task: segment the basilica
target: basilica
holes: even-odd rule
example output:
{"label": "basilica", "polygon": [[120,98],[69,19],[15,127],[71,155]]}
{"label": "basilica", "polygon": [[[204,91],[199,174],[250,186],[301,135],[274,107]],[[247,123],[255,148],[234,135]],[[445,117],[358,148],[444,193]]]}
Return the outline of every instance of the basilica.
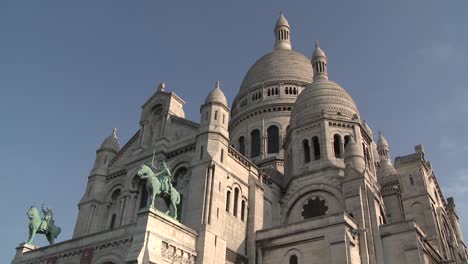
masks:
{"label": "basilica", "polygon": [[[39,247],[29,243],[20,243],[12,263],[95,263],[100,264],[123,263],[178,263],[221,264],[225,263],[274,264],[362,263],[373,264],[467,263],[467,254],[454,199],[444,197],[431,164],[425,157],[424,146],[416,145],[413,153],[392,160],[389,143],[381,132],[375,134],[363,118],[351,95],[339,84],[333,81],[333,72],[328,72],[327,55],[317,41],[311,58],[294,50],[291,44],[292,30],[283,13],[274,26],[274,50],[260,57],[247,72],[230,107],[218,81],[200,108],[198,123],[185,118],[184,99],[161,83],[153,95],[142,104],[140,120],[135,120],[135,135],[120,148],[115,129],[99,147],[82,197],[78,204],[79,212],[72,238],[49,246]],[[167,165],[172,186],[181,195],[176,207],[167,206],[163,197],[156,197],[154,208],[150,206],[147,181],[136,175],[143,164],[153,167],[156,173],[158,161]]]}

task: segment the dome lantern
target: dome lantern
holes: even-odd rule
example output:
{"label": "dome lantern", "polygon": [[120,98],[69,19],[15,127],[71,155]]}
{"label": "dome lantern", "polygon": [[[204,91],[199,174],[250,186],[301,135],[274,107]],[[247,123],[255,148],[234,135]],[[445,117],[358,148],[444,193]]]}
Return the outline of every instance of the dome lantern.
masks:
{"label": "dome lantern", "polygon": [[290,27],[288,22],[284,16],[284,12],[281,12],[274,29],[275,37],[275,49],[291,50],[292,49],[291,45],[290,36]]}
{"label": "dome lantern", "polygon": [[317,79],[328,79],[327,66],[327,58],[324,52],[320,47],[319,45],[319,41],[316,41],[315,49],[312,55],[312,65],[314,73],[314,80]]}

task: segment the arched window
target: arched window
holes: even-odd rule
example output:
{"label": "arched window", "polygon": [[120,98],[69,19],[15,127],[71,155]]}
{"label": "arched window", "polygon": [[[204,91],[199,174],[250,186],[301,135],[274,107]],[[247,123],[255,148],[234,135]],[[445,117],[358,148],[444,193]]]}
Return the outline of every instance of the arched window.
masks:
{"label": "arched window", "polygon": [[251,158],[256,157],[260,155],[261,144],[260,137],[260,132],[257,128],[256,130],[254,130],[250,133],[251,135]]}
{"label": "arched window", "polygon": [[220,158],[220,162],[223,163],[224,159],[224,149],[221,149]]}
{"label": "arched window", "polygon": [[333,146],[334,148],[335,158],[342,158],[341,151],[341,136],[337,134],[335,134],[333,138],[334,138]]}
{"label": "arched window", "polygon": [[121,190],[119,189],[117,189],[113,191],[110,198],[111,198],[110,206],[108,210],[110,210],[107,212],[111,215],[110,220],[111,221],[107,220],[109,224],[109,228],[112,229],[116,227],[117,223],[116,224],[117,215],[120,210],[119,200],[121,195]]}
{"label": "arched window", "polygon": [[214,116],[214,120],[217,120],[218,115],[218,111],[215,111]]}
{"label": "arched window", "polygon": [[304,162],[306,163],[310,162],[310,150],[309,143],[307,139],[305,139],[304,141],[303,139],[303,144],[304,158]]}
{"label": "arched window", "polygon": [[242,137],[239,137],[238,142],[238,147],[239,147],[238,149],[241,154],[245,156],[245,141],[244,136],[240,136]]}
{"label": "arched window", "polygon": [[145,185],[143,184],[142,186],[140,200],[140,209],[143,208],[145,208],[147,206],[148,198],[148,193]]}
{"label": "arched window", "polygon": [[278,153],[279,151],[279,129],[277,126],[273,125],[267,129],[268,144],[267,147],[267,152],[268,154],[273,153]]}
{"label": "arched window", "polygon": [[231,191],[229,190],[227,191],[226,202],[226,212],[228,212],[229,214],[230,209],[231,195]]}
{"label": "arched window", "polygon": [[312,139],[313,144],[314,156],[314,160],[319,160],[320,158],[320,145],[318,136],[314,136]]}
{"label": "arched window", "polygon": [[239,193],[239,189],[236,187],[234,191],[234,208],[233,215],[236,216],[237,216],[238,202]]}
{"label": "arched window", "polygon": [[241,207],[241,220],[244,221],[245,219],[245,214],[246,204],[245,200],[242,200]]}
{"label": "arched window", "polygon": [[289,264],[298,264],[298,259],[296,255],[291,255],[289,259]]}
{"label": "arched window", "polygon": [[113,202],[117,200],[119,197],[121,193],[121,191],[122,190],[118,189],[116,190],[112,193],[111,198],[113,201]]}
{"label": "arched window", "polygon": [[177,218],[179,221],[182,220],[182,214],[184,206],[184,196],[187,192],[186,187],[187,186],[189,182],[188,173],[188,169],[185,167],[179,167],[173,175],[174,182],[173,184],[177,191],[179,192],[180,196],[180,202],[177,206]]}
{"label": "arched window", "polygon": [[113,229],[115,228],[116,217],[116,214],[112,214],[110,225],[111,226],[108,228]]}

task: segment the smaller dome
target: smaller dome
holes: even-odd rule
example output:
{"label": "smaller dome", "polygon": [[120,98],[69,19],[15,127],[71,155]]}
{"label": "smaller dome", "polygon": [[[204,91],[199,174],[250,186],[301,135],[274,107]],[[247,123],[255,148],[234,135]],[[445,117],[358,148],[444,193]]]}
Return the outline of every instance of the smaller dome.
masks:
{"label": "smaller dome", "polygon": [[220,83],[217,80],[215,88],[209,93],[205,100],[205,104],[214,103],[219,103],[227,106],[227,100],[225,96],[220,87]]}
{"label": "smaller dome", "polygon": [[316,47],[312,55],[312,60],[314,60],[316,58],[321,57],[326,58],[326,55],[324,51],[320,48],[318,40],[316,43]]}
{"label": "smaller dome", "polygon": [[346,91],[346,90],[336,83],[327,79],[316,79],[311,84],[306,87],[298,97],[295,103],[291,116],[291,125],[296,127],[306,123],[313,118],[322,114],[332,114],[352,118],[359,117],[359,112],[357,107],[351,96]]}
{"label": "smaller dome", "polygon": [[379,132],[379,137],[377,145],[378,145],[378,148],[387,148],[389,147],[389,143],[388,142],[383,135],[383,133]]}
{"label": "smaller dome", "polygon": [[103,142],[100,147],[100,149],[105,149],[117,152],[121,149],[120,148],[117,136],[116,134],[117,132],[116,128],[114,128],[113,131],[112,135],[108,136]]}

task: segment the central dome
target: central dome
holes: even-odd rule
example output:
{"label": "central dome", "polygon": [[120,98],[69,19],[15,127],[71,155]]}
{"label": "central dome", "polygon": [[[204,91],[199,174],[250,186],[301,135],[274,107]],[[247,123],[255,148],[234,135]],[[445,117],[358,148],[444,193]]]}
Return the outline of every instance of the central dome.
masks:
{"label": "central dome", "polygon": [[313,78],[313,72],[310,60],[304,55],[294,50],[276,49],[260,58],[248,71],[240,87],[240,93],[247,91],[251,88],[263,84],[285,82],[294,82],[311,83]]}

